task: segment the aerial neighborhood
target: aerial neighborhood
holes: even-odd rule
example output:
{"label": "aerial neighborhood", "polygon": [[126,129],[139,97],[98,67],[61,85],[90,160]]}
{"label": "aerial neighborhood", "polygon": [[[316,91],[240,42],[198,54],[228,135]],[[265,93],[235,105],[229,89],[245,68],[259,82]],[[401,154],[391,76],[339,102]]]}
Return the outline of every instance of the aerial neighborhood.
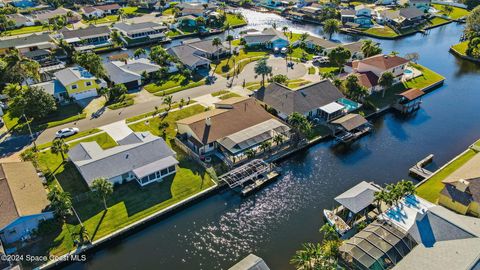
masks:
{"label": "aerial neighborhood", "polygon": [[[42,0],[0,0],[0,269],[58,269],[71,266],[98,269],[373,269],[447,269],[472,270],[480,268],[480,151],[478,109],[479,92],[472,89],[480,83],[480,1],[385,0],[371,1],[264,0],[190,1],[148,0],[110,1]],[[139,262],[130,256],[158,257],[163,257],[153,265],[149,260]],[[145,242],[132,248],[133,234]],[[107,268],[96,260],[116,261]],[[118,245],[116,252],[98,252]]]}

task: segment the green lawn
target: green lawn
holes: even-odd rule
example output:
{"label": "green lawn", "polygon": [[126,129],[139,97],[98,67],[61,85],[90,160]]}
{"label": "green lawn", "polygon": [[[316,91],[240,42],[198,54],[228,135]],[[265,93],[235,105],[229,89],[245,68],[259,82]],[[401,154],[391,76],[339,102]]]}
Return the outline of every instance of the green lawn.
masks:
{"label": "green lawn", "polygon": [[289,80],[287,83],[287,87],[291,88],[292,89],[298,88],[310,83],[311,83],[311,81],[300,79],[295,79],[293,80]]}
{"label": "green lawn", "polygon": [[[474,150],[469,149],[464,154],[460,156],[447,166],[441,170],[437,172],[426,181],[417,188],[417,194],[421,197],[431,202],[436,203],[438,199],[440,193],[444,186],[445,185],[441,182],[445,179],[451,174],[462,166],[466,163],[477,154]],[[480,145],[480,140],[474,144]]]}
{"label": "green lawn", "polygon": [[333,73],[337,73],[339,69],[338,67],[332,66],[324,66],[319,68],[319,71],[321,74],[333,72]]}
{"label": "green lawn", "polygon": [[[178,91],[198,86],[205,84],[205,80],[198,80],[200,78],[188,79],[182,74],[177,73],[168,76],[167,78],[158,81],[154,83],[151,83],[145,86],[144,89],[151,93],[156,93],[160,91],[169,90],[174,90],[181,89]],[[168,92],[170,91],[164,91],[168,94],[173,93],[179,91]]]}
{"label": "green lawn", "polygon": [[48,31],[49,30],[41,25],[37,26],[27,26],[16,29],[5,31],[4,35],[5,34],[7,36],[17,35],[33,33],[44,31]]}
{"label": "green lawn", "polygon": [[166,33],[167,38],[168,37],[173,37],[181,35],[181,33],[175,29],[172,29],[170,30]]}
{"label": "green lawn", "polygon": [[[58,106],[56,111],[43,119],[37,121],[31,122],[31,127],[32,131],[38,131],[43,130],[75,121],[86,118],[86,113],[83,113],[81,108],[76,104],[69,104],[71,105]],[[19,123],[19,119],[11,117],[9,112],[7,111],[3,117],[6,126],[9,130],[13,130],[14,133],[25,134],[29,133],[28,127],[25,121]]]}
{"label": "green lawn", "polygon": [[127,107],[133,105],[134,103],[134,95],[129,94],[122,96],[122,99],[115,103],[108,105],[108,108],[112,110],[114,110]]}
{"label": "green lawn", "polygon": [[133,14],[137,13],[138,7],[134,7],[129,6],[121,8],[124,12],[126,14]]}
{"label": "green lawn", "polygon": [[380,108],[390,105],[394,103],[398,97],[397,94],[407,90],[413,88],[423,89],[440,81],[445,79],[444,77],[425,67],[417,64],[409,64],[423,73],[423,75],[403,83],[400,83],[387,90],[385,93],[385,97],[382,98],[382,93],[375,93],[367,98],[375,107]]}
{"label": "green lawn", "polygon": [[118,21],[119,20],[119,16],[117,15],[108,15],[106,16],[101,18],[95,19],[82,20],[83,23],[90,24],[98,24],[113,23]]}
{"label": "green lawn", "polygon": [[148,119],[148,120],[136,123],[129,125],[132,130],[136,132],[145,131],[149,131],[153,134],[157,136],[163,135],[163,131],[159,129],[160,123],[164,122],[168,123],[168,127],[166,130],[166,136],[169,138],[173,138],[175,135],[176,121],[205,111],[206,108],[201,105],[197,104],[182,109],[170,112],[168,114],[165,118],[157,117]]}
{"label": "green lawn", "polygon": [[234,55],[230,57],[223,59],[219,62],[214,61],[211,65],[214,70],[215,68],[215,73],[222,75],[232,75],[229,73],[233,72],[234,61],[237,66],[237,70],[242,70],[244,66],[251,62],[255,61],[269,54],[268,52],[263,50],[245,49],[241,49],[238,54],[239,55]]}
{"label": "green lawn", "polygon": [[234,14],[228,14],[227,12],[226,16],[226,20],[225,23],[231,24],[229,25],[233,27],[236,26],[240,25],[244,25],[248,22],[242,17],[239,17]]}
{"label": "green lawn", "polygon": [[379,37],[386,37],[390,38],[397,37],[398,35],[394,30],[387,26],[385,26],[381,28],[376,27],[374,28],[370,28],[363,30],[362,31],[371,35]]}
{"label": "green lawn", "polygon": [[240,97],[240,95],[236,93],[231,92],[220,96],[219,97],[220,100],[223,100],[234,97]]}
{"label": "green lawn", "polygon": [[213,97],[220,96],[231,92],[227,90],[221,90],[219,91],[218,91],[211,93],[212,98]]}
{"label": "green lawn", "polygon": [[469,41],[465,41],[460,43],[459,43],[452,46],[452,50],[453,49],[459,53],[463,55],[466,55],[466,49],[467,51]]}
{"label": "green lawn", "polygon": [[453,10],[451,13],[447,14],[443,9],[443,6],[445,5],[437,4],[433,4],[433,7],[439,11],[439,14],[445,15],[449,17],[454,20],[457,19],[464,17],[470,14],[470,11],[467,10],[462,8],[452,6]]}
{"label": "green lawn", "polygon": [[430,26],[435,26],[445,24],[451,21],[440,17],[435,17],[430,20],[429,21]]}
{"label": "green lawn", "polygon": [[[102,132],[102,130],[96,128],[94,129],[93,129],[85,131],[81,131],[78,133],[72,136],[63,139],[66,142],[80,138],[86,136]],[[41,150],[45,148],[50,147],[52,144],[52,142],[48,142],[48,143],[37,145],[37,149]]]}
{"label": "green lawn", "polygon": [[308,70],[308,74],[316,74],[316,70],[318,70],[314,67],[309,67]]}
{"label": "green lawn", "polygon": [[318,137],[323,137],[328,135],[332,133],[331,129],[328,127],[324,125],[318,124],[320,125],[314,125],[312,128],[312,132],[311,130],[310,134],[306,137],[310,140],[314,139]]}

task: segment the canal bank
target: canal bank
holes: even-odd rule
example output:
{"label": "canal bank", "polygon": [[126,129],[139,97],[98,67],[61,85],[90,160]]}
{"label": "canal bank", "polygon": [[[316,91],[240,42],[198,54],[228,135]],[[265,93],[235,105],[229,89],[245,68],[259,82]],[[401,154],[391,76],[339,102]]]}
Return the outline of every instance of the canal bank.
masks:
{"label": "canal bank", "polygon": [[[236,194],[226,190],[213,195],[132,235],[106,245],[96,252],[89,254],[87,262],[68,265],[65,269],[225,269],[252,252],[263,258],[272,269],[294,269],[289,263],[290,258],[303,242],[317,242],[321,239],[318,229],[323,223],[320,210],[332,207],[333,197],[363,180],[374,181],[378,183],[391,183],[407,177],[409,167],[430,153],[435,153],[435,161],[442,165],[462,151],[473,141],[479,137],[480,127],[477,108],[480,92],[473,87],[480,83],[480,68],[472,63],[460,60],[447,52],[450,45],[457,43],[462,27],[454,23],[431,30],[430,36],[415,35],[394,41],[379,41],[386,52],[397,51],[402,55],[413,52],[420,53],[419,63],[446,77],[446,82],[435,91],[425,96],[421,109],[411,116],[399,116],[395,114],[386,114],[373,120],[376,132],[361,139],[350,147],[334,145],[328,140],[301,151],[280,163],[284,174],[269,186],[249,198],[241,198]],[[248,18],[253,27],[263,28],[275,22],[279,28],[287,24],[292,31],[308,30],[317,35],[323,35],[321,27],[295,24],[265,13],[260,15],[253,13],[252,19]],[[334,35],[335,39],[348,42],[359,38],[343,35]]]}

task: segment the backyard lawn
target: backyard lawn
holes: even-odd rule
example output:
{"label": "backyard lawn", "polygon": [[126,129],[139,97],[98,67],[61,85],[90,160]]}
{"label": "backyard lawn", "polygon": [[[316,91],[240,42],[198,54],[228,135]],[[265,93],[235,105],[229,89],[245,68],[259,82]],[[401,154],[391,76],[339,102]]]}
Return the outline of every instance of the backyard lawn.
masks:
{"label": "backyard lawn", "polygon": [[447,13],[443,10],[443,6],[445,5],[437,4],[433,4],[433,7],[439,11],[439,14],[445,15],[449,17],[454,20],[457,19],[464,17],[470,14],[470,11],[467,10],[462,8],[452,6],[453,10],[451,13]]}
{"label": "backyard lawn", "polygon": [[27,26],[16,29],[5,31],[5,35],[8,36],[25,34],[34,33],[43,31],[47,31],[49,30],[41,25],[38,26]]}
{"label": "backyard lawn", "polygon": [[226,19],[225,24],[229,23],[228,24],[233,27],[241,25],[245,25],[247,23],[245,19],[234,14],[231,14],[227,13],[226,15]]}
{"label": "backyard lawn", "polygon": [[459,53],[463,55],[466,55],[466,49],[467,51],[469,41],[465,41],[460,43],[459,43],[452,46],[452,50],[453,49]]}
{"label": "backyard lawn", "polygon": [[[179,91],[198,86],[205,84],[205,80],[198,80],[200,78],[188,79],[182,74],[177,73],[168,76],[167,78],[158,81],[154,83],[151,83],[145,86],[144,89],[151,93],[156,93],[160,91],[169,90],[175,90],[180,89]],[[179,92],[177,91],[165,91],[165,94],[169,94],[175,92]],[[162,94],[164,93],[159,93]]]}
{"label": "backyard lawn", "polygon": [[425,67],[417,64],[409,64],[423,73],[420,77],[415,78],[403,83],[400,83],[387,90],[385,93],[385,97],[382,97],[382,93],[375,93],[367,98],[372,104],[378,108],[382,108],[391,104],[394,103],[397,98],[397,94],[407,90],[413,88],[423,89],[440,81],[444,79],[444,77]]}
{"label": "backyard lawn", "polygon": [[82,20],[83,23],[87,23],[87,24],[91,23],[96,25],[99,24],[111,23],[116,22],[119,20],[119,16],[117,15],[107,15],[107,16],[100,18],[96,19]]}
{"label": "backyard lawn", "polygon": [[374,27],[363,30],[362,29],[363,32],[374,36],[392,38],[397,37],[398,35],[393,29],[387,26],[383,26],[385,27]]}
{"label": "backyard lawn", "polygon": [[[417,189],[417,194],[421,197],[431,202],[436,203],[438,199],[440,193],[444,186],[445,185],[441,182],[471,159],[477,154],[474,150],[470,149],[460,156],[447,166],[430,177],[427,181],[420,185]],[[478,146],[480,146],[480,140],[475,143]]]}

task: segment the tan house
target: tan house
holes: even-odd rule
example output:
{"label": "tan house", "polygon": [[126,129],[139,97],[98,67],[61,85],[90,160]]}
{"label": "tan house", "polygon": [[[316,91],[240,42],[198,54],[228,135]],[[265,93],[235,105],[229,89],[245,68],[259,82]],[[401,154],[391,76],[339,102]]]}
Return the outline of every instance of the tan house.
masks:
{"label": "tan house", "polygon": [[472,215],[480,218],[480,177],[475,178],[461,179],[447,179],[442,182],[446,185],[441,192],[439,198],[438,203],[454,211],[465,215],[466,214]]}
{"label": "tan house", "polygon": [[284,137],[283,143],[288,140],[290,128],[284,123],[267,112],[254,98],[240,97],[236,97],[227,99],[215,104],[215,108],[197,115],[177,121],[178,138],[197,155],[201,157],[207,155],[214,154],[216,150],[234,163],[246,157],[245,152],[250,149],[256,151],[263,142],[272,140],[277,135]]}

